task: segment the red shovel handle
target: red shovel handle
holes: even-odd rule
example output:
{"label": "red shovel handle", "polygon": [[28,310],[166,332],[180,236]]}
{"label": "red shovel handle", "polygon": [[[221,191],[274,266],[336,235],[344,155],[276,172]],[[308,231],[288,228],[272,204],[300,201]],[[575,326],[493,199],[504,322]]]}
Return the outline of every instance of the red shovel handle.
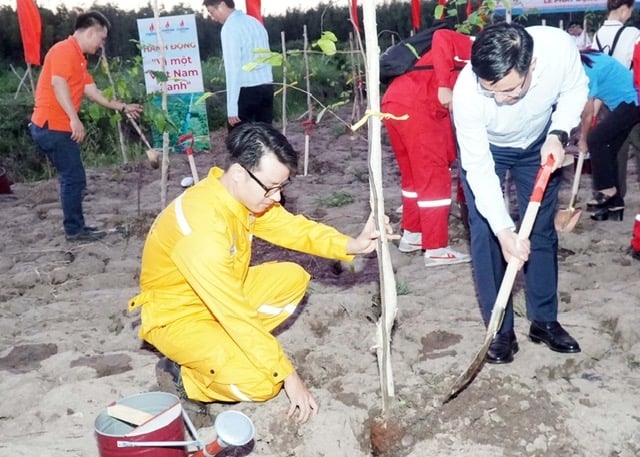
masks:
{"label": "red shovel handle", "polygon": [[540,169],[538,172],[530,200],[532,202],[541,203],[543,195],[551,175],[554,162],[555,162],[553,156],[549,155],[547,160],[545,164]]}
{"label": "red shovel handle", "polygon": [[[189,134],[185,134],[178,137],[178,144],[182,146],[183,146],[184,150],[187,155],[192,155],[193,151],[194,134],[192,133],[187,133]],[[188,144],[184,144],[187,143],[188,141]]]}

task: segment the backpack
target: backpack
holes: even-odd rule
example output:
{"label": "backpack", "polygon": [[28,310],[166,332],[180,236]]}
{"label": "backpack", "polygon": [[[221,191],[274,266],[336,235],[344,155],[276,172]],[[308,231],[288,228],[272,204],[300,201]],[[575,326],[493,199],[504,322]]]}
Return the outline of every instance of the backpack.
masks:
{"label": "backpack", "polygon": [[430,65],[415,66],[416,62],[431,49],[432,41],[434,32],[441,29],[452,29],[445,20],[434,23],[432,27],[426,28],[390,47],[379,57],[380,77],[380,81],[384,84],[390,83],[394,78],[410,71],[419,70],[428,70],[434,67]]}
{"label": "backpack", "polygon": [[627,26],[623,24],[618,30],[615,35],[611,46],[607,45],[603,46],[602,45],[596,32],[595,39],[599,51],[607,54],[612,57],[615,50],[619,39],[622,33]]}

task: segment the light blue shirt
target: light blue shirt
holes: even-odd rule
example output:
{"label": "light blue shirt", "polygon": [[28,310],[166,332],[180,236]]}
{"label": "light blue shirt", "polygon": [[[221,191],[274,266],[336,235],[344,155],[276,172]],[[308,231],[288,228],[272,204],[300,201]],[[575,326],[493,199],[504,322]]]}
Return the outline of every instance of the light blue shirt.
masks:
{"label": "light blue shirt", "polygon": [[634,85],[632,71],[624,67],[619,61],[614,58],[602,53],[590,53],[585,55],[593,61],[591,69],[587,64],[583,64],[586,73],[589,80],[589,97],[599,99],[606,105],[609,110],[613,111],[623,102],[637,105],[638,94]]}
{"label": "light blue shirt", "polygon": [[503,195],[490,148],[490,144],[503,147],[526,148],[543,134],[550,120],[550,130],[562,130],[568,132],[579,123],[581,113],[587,100],[588,81],[582,66],[578,50],[571,36],[562,30],[554,27],[536,26],[525,29],[533,36],[535,66],[531,73],[530,86],[525,95],[513,105],[498,105],[495,100],[482,94],[471,65],[467,65],[461,72],[453,91],[453,114],[460,151],[461,165],[466,172],[467,181],[474,195],[477,209],[487,220],[494,233],[516,227],[504,203]]}
{"label": "light blue shirt", "polygon": [[258,49],[269,50],[269,41],[267,32],[263,25],[256,19],[236,9],[225,21],[221,30],[221,39],[225,71],[227,98],[227,117],[233,117],[238,115],[238,100],[241,87],[251,87],[273,82],[272,69],[269,64],[261,64],[256,68],[250,71],[244,71],[241,67],[252,62],[256,62],[261,55],[253,52]]}

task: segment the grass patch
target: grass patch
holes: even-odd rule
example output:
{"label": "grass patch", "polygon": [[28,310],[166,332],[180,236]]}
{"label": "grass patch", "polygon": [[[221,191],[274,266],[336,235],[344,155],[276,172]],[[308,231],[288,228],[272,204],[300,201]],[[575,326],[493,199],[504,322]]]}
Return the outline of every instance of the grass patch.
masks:
{"label": "grass patch", "polygon": [[318,197],[316,200],[316,205],[324,207],[340,207],[345,206],[354,202],[355,200],[354,196],[346,192],[340,191],[336,192],[333,192],[330,196],[326,197]]}

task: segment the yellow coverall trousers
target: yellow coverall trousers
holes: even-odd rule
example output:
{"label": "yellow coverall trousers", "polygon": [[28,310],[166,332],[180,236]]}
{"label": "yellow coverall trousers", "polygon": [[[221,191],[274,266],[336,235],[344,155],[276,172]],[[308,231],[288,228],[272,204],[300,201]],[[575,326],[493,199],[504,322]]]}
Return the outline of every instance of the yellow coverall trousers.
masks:
{"label": "yellow coverall trousers", "polygon": [[[239,347],[212,316],[207,307],[203,303],[201,312],[153,329],[143,337],[166,356],[181,366],[181,373],[184,386],[189,398],[205,402],[218,401],[230,402],[245,401],[265,401],[277,395],[282,387],[282,382],[275,384],[254,367]],[[310,276],[300,265],[288,262],[271,262],[250,267],[244,286],[244,295],[257,312],[265,328],[271,332],[293,314],[306,291]]]}

